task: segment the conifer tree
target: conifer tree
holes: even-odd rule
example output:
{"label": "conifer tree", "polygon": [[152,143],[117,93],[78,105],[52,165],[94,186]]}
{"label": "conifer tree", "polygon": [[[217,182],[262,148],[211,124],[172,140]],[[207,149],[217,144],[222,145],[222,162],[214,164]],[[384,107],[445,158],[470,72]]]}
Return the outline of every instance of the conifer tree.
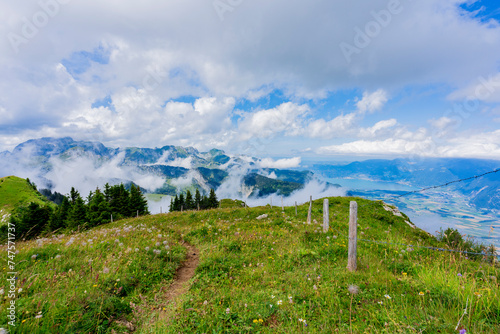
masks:
{"label": "conifer tree", "polygon": [[217,208],[219,205],[217,197],[213,188],[210,190],[210,194],[208,200],[208,204],[209,208]]}
{"label": "conifer tree", "polygon": [[108,203],[105,198],[104,194],[97,188],[95,192],[90,200],[88,204],[87,219],[89,223],[89,227],[93,227],[96,226],[101,225],[110,221],[111,215],[111,210]]}
{"label": "conifer tree", "polygon": [[69,212],[71,209],[71,205],[70,201],[67,196],[64,196],[61,203],[56,209],[51,216],[50,219],[48,227],[49,231],[55,231],[59,229],[67,227],[67,220]]}
{"label": "conifer tree", "polygon": [[179,196],[179,211],[185,210],[186,208],[184,196],[185,195],[181,194]]}
{"label": "conifer tree", "polygon": [[201,208],[201,195],[199,189],[196,189],[194,202],[196,210],[197,208]]}
{"label": "conifer tree", "polygon": [[86,207],[84,202],[78,191],[74,190],[76,191],[71,195],[74,197],[73,202],[71,206],[71,210],[69,212],[67,221],[68,221],[67,225],[72,228],[76,228],[85,224],[86,220]]}
{"label": "conifer tree", "polygon": [[139,215],[142,215],[149,214],[148,208],[147,201],[141,191],[139,186],[135,186],[132,184],[130,192],[130,208],[132,216],[136,215],[138,211]]}
{"label": "conifer tree", "polygon": [[185,208],[186,210],[190,210],[194,209],[194,201],[191,193],[188,189],[186,193],[185,204]]}

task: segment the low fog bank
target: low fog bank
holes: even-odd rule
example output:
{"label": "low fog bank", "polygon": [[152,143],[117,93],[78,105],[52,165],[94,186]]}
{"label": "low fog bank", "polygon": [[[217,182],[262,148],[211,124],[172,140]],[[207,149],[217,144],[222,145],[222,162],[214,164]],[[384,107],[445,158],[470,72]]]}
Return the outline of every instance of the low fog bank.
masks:
{"label": "low fog bank", "polygon": [[151,214],[153,214],[168,213],[172,196],[165,195],[145,194],[145,196],[148,202],[148,207]]}
{"label": "low fog bank", "polygon": [[[347,191],[345,188],[339,188],[329,185],[325,182],[315,179],[314,179],[309,182],[301,189],[295,191],[288,196],[283,196],[283,202],[284,206],[293,206],[297,201],[297,204],[302,204],[308,202],[311,195],[315,199],[326,197],[345,196]],[[281,195],[273,194],[263,197],[246,196],[235,184],[228,184],[224,183],[216,192],[219,199],[226,198],[236,199],[244,201],[250,206],[263,206],[271,203],[272,202],[273,206],[281,206]]]}

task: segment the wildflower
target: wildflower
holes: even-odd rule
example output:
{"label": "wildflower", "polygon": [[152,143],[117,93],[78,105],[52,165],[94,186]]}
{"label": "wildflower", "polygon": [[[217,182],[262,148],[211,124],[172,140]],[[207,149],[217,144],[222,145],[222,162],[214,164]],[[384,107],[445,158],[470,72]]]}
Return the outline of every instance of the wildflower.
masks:
{"label": "wildflower", "polygon": [[203,303],[203,305],[207,305],[208,303],[208,301],[206,299]]}
{"label": "wildflower", "polygon": [[125,245],[123,243],[119,243],[119,247],[123,247]]}
{"label": "wildflower", "polygon": [[423,296],[424,294],[425,293],[421,291],[420,290],[419,295]]}
{"label": "wildflower", "polygon": [[259,323],[263,323],[263,319],[259,319],[259,321],[258,319]]}
{"label": "wildflower", "polygon": [[481,297],[482,295],[480,293],[476,292],[474,292],[474,295],[478,296],[476,297]]}
{"label": "wildflower", "polygon": [[37,319],[42,318],[42,314],[39,314],[34,317]]}
{"label": "wildflower", "polygon": [[166,245],[169,243],[167,241],[163,241],[163,244]]}
{"label": "wildflower", "polygon": [[2,289],[4,288],[0,289],[0,295],[3,295],[4,293],[4,289]]}
{"label": "wildflower", "polygon": [[137,248],[135,248],[135,252],[138,252],[140,250]]}
{"label": "wildflower", "polygon": [[272,304],[269,305],[271,309],[273,306]]}
{"label": "wildflower", "polygon": [[253,321],[254,323],[258,323],[258,319],[254,319]]}
{"label": "wildflower", "polygon": [[55,256],[55,259],[60,259],[61,258],[61,254],[60,256],[59,254]]}
{"label": "wildflower", "polygon": [[466,334],[466,332],[467,334],[466,329],[461,329],[459,332],[459,334]]}
{"label": "wildflower", "polygon": [[378,304],[383,305],[383,301],[379,301]]}
{"label": "wildflower", "polygon": [[145,247],[145,250],[148,251],[149,251],[150,248],[149,247]]}
{"label": "wildflower", "polygon": [[462,274],[460,273],[458,273],[457,276],[462,277]]}
{"label": "wildflower", "polygon": [[304,320],[301,318],[298,319],[299,322],[303,322]]}
{"label": "wildflower", "polygon": [[97,285],[93,285],[93,287],[97,287]]}
{"label": "wildflower", "polygon": [[391,298],[391,296],[387,294],[385,294],[384,297],[390,300]]}
{"label": "wildflower", "polygon": [[21,293],[23,289],[21,288],[19,288],[18,291],[18,293]]}
{"label": "wildflower", "polygon": [[276,297],[273,295],[271,295],[271,298],[274,299]]}
{"label": "wildflower", "polygon": [[226,310],[226,314],[229,314],[230,312],[230,308],[227,308]]}
{"label": "wildflower", "polygon": [[31,256],[31,260],[32,258],[33,260],[37,258],[37,256],[39,255],[35,254]]}
{"label": "wildflower", "polygon": [[155,246],[158,247],[162,244],[160,242],[156,242]]}
{"label": "wildflower", "polygon": [[359,292],[359,287],[355,285],[350,285],[348,288],[349,293],[350,293],[354,295],[358,294]]}
{"label": "wildflower", "polygon": [[282,304],[282,300],[279,300],[277,303],[277,305],[281,305]]}
{"label": "wildflower", "polygon": [[313,285],[313,289],[316,290],[317,290],[317,286],[315,285]]}
{"label": "wildflower", "polygon": [[109,273],[109,268],[105,267],[103,269],[103,273],[105,274]]}

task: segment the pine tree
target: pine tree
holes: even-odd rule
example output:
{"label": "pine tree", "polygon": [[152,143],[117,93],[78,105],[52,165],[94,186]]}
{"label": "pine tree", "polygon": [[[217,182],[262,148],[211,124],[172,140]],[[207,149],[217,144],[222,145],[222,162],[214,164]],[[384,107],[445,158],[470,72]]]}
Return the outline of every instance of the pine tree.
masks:
{"label": "pine tree", "polygon": [[90,227],[101,225],[110,221],[111,215],[111,211],[108,203],[105,198],[104,194],[97,188],[91,199],[88,204],[87,217],[88,222]]}
{"label": "pine tree", "polygon": [[68,214],[67,225],[72,228],[76,228],[82,226],[86,223],[86,207],[84,202],[82,198],[79,193],[75,190],[75,196],[72,205],[71,209]]}
{"label": "pine tree", "polygon": [[185,210],[186,208],[184,196],[185,195],[181,194],[179,196],[179,211]]}
{"label": "pine tree", "polygon": [[179,200],[178,196],[176,195],[174,199],[173,206],[173,210],[171,211],[180,211],[180,207]]}
{"label": "pine tree", "polygon": [[169,209],[169,213],[170,212],[176,211],[173,209],[175,208],[174,205],[174,200],[175,199],[171,198]]}
{"label": "pine tree", "polygon": [[195,207],[196,209],[201,208],[201,195],[199,189],[196,189],[194,203],[195,203]]}
{"label": "pine tree", "polygon": [[41,206],[37,203],[32,202],[26,207],[19,207],[16,213],[11,216],[11,222],[15,223],[16,229],[16,235],[28,239],[34,238],[47,228],[45,227],[49,221],[52,214],[52,209],[48,206]]}
{"label": "pine tree", "polygon": [[217,208],[219,205],[217,197],[213,188],[212,190],[211,188],[209,198],[208,197],[208,202],[209,208]]}
{"label": "pine tree", "polygon": [[63,196],[62,202],[61,203],[54,212],[51,216],[48,227],[49,231],[55,231],[59,229],[67,227],[67,220],[69,212],[71,209],[71,205],[70,201],[67,196]]}
{"label": "pine tree", "polygon": [[139,215],[144,215],[149,214],[147,202],[139,187],[140,186],[136,186],[132,185],[131,187],[130,194],[130,208],[132,216],[137,215],[135,214],[139,213]]}
{"label": "pine tree", "polygon": [[185,204],[185,209],[188,210],[193,210],[195,207],[192,195],[190,191],[188,189],[186,193]]}

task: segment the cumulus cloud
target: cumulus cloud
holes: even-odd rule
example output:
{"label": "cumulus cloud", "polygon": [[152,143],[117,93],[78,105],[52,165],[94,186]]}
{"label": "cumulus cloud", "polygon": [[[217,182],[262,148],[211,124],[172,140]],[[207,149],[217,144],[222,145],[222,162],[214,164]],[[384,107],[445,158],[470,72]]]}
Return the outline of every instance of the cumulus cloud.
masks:
{"label": "cumulus cloud", "polygon": [[337,137],[341,137],[349,133],[352,133],[354,129],[353,128],[359,118],[356,113],[350,113],[346,115],[340,115],[329,121],[325,121],[324,119],[320,119],[313,121],[308,125],[307,132],[308,135],[314,138],[316,137],[323,138],[327,139]]}
{"label": "cumulus cloud", "polygon": [[258,163],[261,168],[273,168],[282,169],[299,167],[301,162],[301,158],[299,157],[294,157],[294,158],[274,160],[270,158],[265,158],[260,160]]}
{"label": "cumulus cloud", "polygon": [[361,100],[356,103],[357,108],[360,113],[364,113],[366,112],[371,113],[380,110],[388,100],[387,93],[383,89],[379,89],[372,93],[364,92]]}
{"label": "cumulus cloud", "polygon": [[291,102],[287,102],[280,105],[275,108],[264,110],[262,110],[246,115],[240,123],[239,122],[238,129],[241,134],[241,140],[247,140],[251,138],[265,138],[270,137],[276,134],[283,133],[286,135],[297,135],[301,133],[301,124],[303,116],[305,116],[310,109],[308,105],[299,105]]}

